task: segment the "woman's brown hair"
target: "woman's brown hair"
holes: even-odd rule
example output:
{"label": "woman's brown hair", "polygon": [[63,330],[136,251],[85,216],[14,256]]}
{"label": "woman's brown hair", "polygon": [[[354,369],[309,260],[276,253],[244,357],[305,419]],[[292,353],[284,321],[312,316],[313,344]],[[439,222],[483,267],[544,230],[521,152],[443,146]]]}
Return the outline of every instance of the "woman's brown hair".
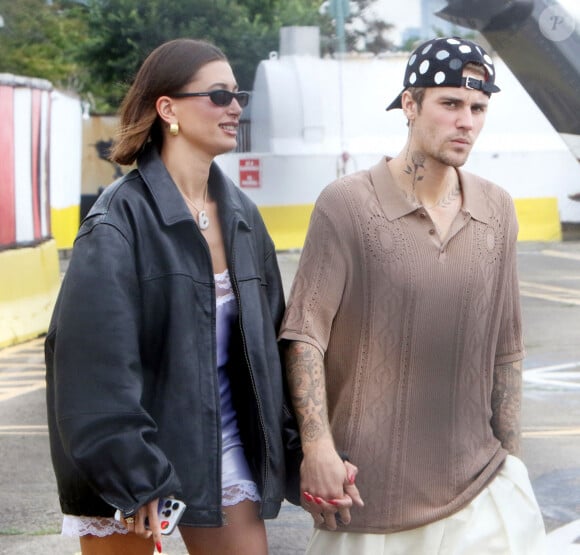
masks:
{"label": "woman's brown hair", "polygon": [[158,116],[155,105],[158,98],[165,95],[170,96],[179,91],[193,80],[200,68],[213,61],[227,60],[226,56],[219,48],[205,41],[190,39],[176,39],[163,44],[152,51],[144,61],[122,103],[119,112],[120,121],[117,136],[111,152],[110,161],[123,165],[133,164],[143,147],[150,139],[160,150],[163,138],[160,118]]}

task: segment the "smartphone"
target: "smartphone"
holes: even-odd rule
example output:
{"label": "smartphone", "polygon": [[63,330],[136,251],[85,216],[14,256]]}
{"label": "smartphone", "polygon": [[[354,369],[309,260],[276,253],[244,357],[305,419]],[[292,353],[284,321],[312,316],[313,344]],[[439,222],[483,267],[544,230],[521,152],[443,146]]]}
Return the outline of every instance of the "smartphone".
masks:
{"label": "smartphone", "polygon": [[[158,516],[162,535],[168,535],[173,532],[187,506],[181,501],[174,498],[160,498],[158,506]],[[147,518],[145,522],[145,527],[148,528]]]}
{"label": "smartphone", "polygon": [[[185,503],[179,500],[172,498],[160,498],[158,504],[158,517],[162,534],[167,535],[171,534],[177,525],[186,507]],[[115,514],[115,519],[120,521],[121,517],[120,512],[117,510]],[[148,520],[146,517],[145,523],[145,527],[149,529]]]}

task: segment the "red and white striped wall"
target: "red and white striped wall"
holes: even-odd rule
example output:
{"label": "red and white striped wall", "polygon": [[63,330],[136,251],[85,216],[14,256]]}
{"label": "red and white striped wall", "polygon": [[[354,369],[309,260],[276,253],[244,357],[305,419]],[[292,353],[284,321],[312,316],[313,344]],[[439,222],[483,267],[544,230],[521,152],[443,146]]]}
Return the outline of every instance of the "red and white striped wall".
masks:
{"label": "red and white striped wall", "polygon": [[52,308],[59,284],[58,253],[56,243],[51,235],[50,170],[50,134],[52,85],[47,81],[0,73],[0,347],[40,335],[46,331]]}
{"label": "red and white striped wall", "polygon": [[0,73],[0,177],[0,249],[36,245],[50,238],[49,161],[49,146],[51,98],[52,85],[44,80],[24,78]]}

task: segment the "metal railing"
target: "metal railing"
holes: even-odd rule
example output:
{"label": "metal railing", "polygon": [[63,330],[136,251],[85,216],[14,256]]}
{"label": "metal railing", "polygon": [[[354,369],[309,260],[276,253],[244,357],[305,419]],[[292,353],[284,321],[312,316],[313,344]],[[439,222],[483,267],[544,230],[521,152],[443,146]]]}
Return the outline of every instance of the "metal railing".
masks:
{"label": "metal railing", "polygon": [[247,152],[251,151],[251,124],[250,120],[240,120],[238,134],[237,146],[234,152]]}

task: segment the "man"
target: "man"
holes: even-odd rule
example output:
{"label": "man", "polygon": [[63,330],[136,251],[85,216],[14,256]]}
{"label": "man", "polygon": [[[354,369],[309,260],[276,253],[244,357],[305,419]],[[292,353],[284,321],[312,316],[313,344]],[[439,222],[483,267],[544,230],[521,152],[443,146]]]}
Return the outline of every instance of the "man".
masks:
{"label": "man", "polygon": [[[516,264],[517,223],[511,198],[505,191],[483,179],[461,170],[483,126],[491,94],[496,92],[494,63],[480,46],[463,39],[441,38],[424,43],[409,57],[403,90],[387,109],[401,108],[409,122],[408,140],[398,157],[381,159],[374,167],[343,178],[328,186],[317,200],[280,335],[286,343],[287,378],[300,426],[304,457],[301,470],[302,504],[312,513],[316,526],[308,553],[378,554],[493,553],[530,555],[542,552],[546,533],[524,464],[519,459],[523,345]],[[354,488],[354,474],[338,454],[345,454],[358,469]]]}

